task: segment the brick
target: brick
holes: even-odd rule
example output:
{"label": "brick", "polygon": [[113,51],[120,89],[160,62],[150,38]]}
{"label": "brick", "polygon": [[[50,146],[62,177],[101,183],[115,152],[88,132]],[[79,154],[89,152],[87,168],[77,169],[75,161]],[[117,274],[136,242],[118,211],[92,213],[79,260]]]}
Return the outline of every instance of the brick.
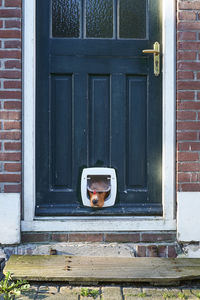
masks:
{"label": "brick", "polygon": [[191,182],[198,182],[199,180],[199,176],[198,175],[200,174],[196,173],[191,173]]}
{"label": "brick", "polygon": [[[21,69],[22,67],[21,60],[7,60],[9,61],[5,61],[5,68],[8,69]],[[20,78],[19,76],[18,78]]]}
{"label": "brick", "polygon": [[21,163],[5,163],[4,166],[4,170],[10,172],[20,172],[21,170]]}
{"label": "brick", "polygon": [[8,40],[10,41],[5,41],[4,43],[4,47],[7,48],[16,48],[21,49],[21,45],[22,47],[21,42],[20,40]]}
{"label": "brick", "polygon": [[21,79],[21,71],[6,70],[4,71],[0,71],[0,75],[1,79],[5,78],[6,79]]}
{"label": "brick", "polygon": [[14,80],[16,81],[4,81],[4,84],[3,82],[4,89],[21,89],[22,87],[22,83],[20,79],[20,81]]}
{"label": "brick", "polygon": [[49,240],[49,234],[47,233],[36,233],[32,234],[26,233],[22,233],[21,238],[22,243],[33,243],[44,242],[48,242]]}
{"label": "brick", "polygon": [[102,299],[105,300],[123,300],[121,289],[120,287],[102,287]]}
{"label": "brick", "polygon": [[14,8],[16,9],[0,9],[0,18],[20,18],[21,16],[21,11],[22,10],[18,9]]}
{"label": "brick", "polygon": [[0,174],[0,182],[21,182],[21,175],[17,174]]}
{"label": "brick", "polygon": [[177,175],[177,179],[179,183],[184,182],[190,182],[191,178],[191,173],[178,173]]}
{"label": "brick", "polygon": [[[21,57],[21,50],[0,50],[0,58],[11,58],[20,59]],[[1,72],[3,72],[2,70]]]}
{"label": "brick", "polygon": [[177,129],[180,130],[199,130],[200,128],[200,121],[187,121],[189,122],[182,121],[184,122],[180,121],[177,124]]}
{"label": "brick", "polygon": [[197,22],[179,22],[177,26],[177,29],[181,31],[182,30],[199,30],[200,28],[200,24],[197,20]]}
{"label": "brick", "polygon": [[200,81],[178,81],[177,86],[178,89],[181,90],[199,90],[200,88]]}
{"label": "brick", "polygon": [[19,152],[13,153],[7,152],[9,153],[3,152],[1,152],[0,155],[0,160],[3,161],[20,161],[21,159],[21,153]]}
{"label": "brick", "polygon": [[18,121],[12,122],[13,121],[9,122],[4,122],[4,126],[3,124],[4,130],[22,129],[21,128],[21,122],[16,122]]}
{"label": "brick", "polygon": [[194,91],[178,91],[177,95],[177,99],[180,100],[194,100],[195,96],[195,95]]}
{"label": "brick", "polygon": [[141,236],[141,241],[144,242],[149,242],[153,243],[152,242],[173,241],[175,240],[175,235],[170,233],[165,234],[153,233],[143,233]]}
{"label": "brick", "polygon": [[195,143],[190,143],[190,147],[192,151],[200,151],[200,142],[193,142]]}
{"label": "brick", "polygon": [[177,134],[177,138],[180,142],[180,140],[186,140],[184,141],[189,140],[197,140],[197,133],[195,132],[178,132]]}
{"label": "brick", "polygon": [[142,291],[143,290],[139,287],[123,287],[123,292],[124,298],[122,299],[127,300],[141,300],[142,297],[137,296],[140,295],[141,295]]}
{"label": "brick", "polygon": [[[66,299],[73,300],[80,300],[80,296],[79,296],[81,293],[81,287],[66,286],[62,286],[61,288],[60,286],[60,294],[58,295],[59,297],[61,293],[61,297],[59,298],[58,296],[58,299],[64,299],[68,300]],[[88,300],[91,298],[86,299]],[[92,300],[92,298],[90,299]]]}
{"label": "brick", "polygon": [[180,20],[196,20],[197,16],[195,12],[193,11],[180,11],[178,14],[179,21]]}
{"label": "brick", "polygon": [[22,5],[22,4],[21,0],[5,0],[5,7],[21,7]]}
{"label": "brick", "polygon": [[136,248],[136,256],[139,257],[146,257],[146,248],[147,250],[146,246],[137,245]]}
{"label": "brick", "polygon": [[11,111],[1,111],[0,114],[0,119],[7,120],[21,120],[21,112]]}
{"label": "brick", "polygon": [[190,111],[178,111],[177,114],[177,120],[195,120],[196,118],[196,112]]}
{"label": "brick", "polygon": [[178,42],[178,49],[181,50],[200,50],[200,42],[193,42],[189,41],[191,42]]}
{"label": "brick", "polygon": [[153,246],[148,246],[147,249],[147,257],[158,257],[159,255],[158,251],[158,247],[155,245],[151,245]]}
{"label": "brick", "polygon": [[[43,297],[43,294],[48,294],[45,296],[49,297],[48,296],[52,297],[51,296],[56,294],[58,292],[58,288],[56,284],[56,286],[52,285],[50,285],[51,283],[50,284],[46,284],[39,286],[38,293],[41,293]],[[40,298],[40,297],[41,296],[37,297]]]}
{"label": "brick", "polygon": [[54,241],[57,242],[68,242],[68,234],[53,234],[51,235],[51,239],[54,243]]}
{"label": "brick", "polygon": [[200,62],[178,62],[178,69],[181,70],[190,70],[194,71],[195,70],[199,71],[200,66]]}
{"label": "brick", "polygon": [[[146,299],[151,300],[149,299],[154,300],[162,300],[167,299],[163,297],[163,295],[166,291],[167,290],[163,288],[163,289],[156,287],[158,288],[154,288],[150,287],[152,288],[146,287],[148,288],[143,287],[142,290],[145,296],[143,297],[134,298],[126,299],[124,300],[139,300],[143,299],[144,300]],[[172,300],[175,300],[173,297]]]}
{"label": "brick", "polygon": [[20,193],[21,191],[21,184],[13,185],[14,184],[10,184],[8,185],[4,185],[4,192],[7,193]]}
{"label": "brick", "polygon": [[22,145],[21,144],[20,142],[5,142],[4,145],[5,150],[8,151],[14,151],[21,150]]}
{"label": "brick", "polygon": [[178,152],[178,160],[181,161],[198,161],[199,159],[199,154],[196,152]]}
{"label": "brick", "polygon": [[15,20],[9,19],[11,20],[5,20],[5,28],[19,28],[20,30],[21,26],[21,20],[19,19],[20,20]]}
{"label": "brick", "polygon": [[187,162],[185,163],[179,163],[178,166],[178,171],[181,172],[199,172],[200,170],[200,163],[194,162],[196,163],[190,163],[192,162],[188,163]]}
{"label": "brick", "polygon": [[177,72],[177,78],[178,80],[185,79],[194,79],[194,73],[191,71],[183,72],[185,71],[181,71]]}
{"label": "brick", "polygon": [[22,98],[22,94],[21,91],[0,91],[0,98],[3,99],[20,99]]}
{"label": "brick", "polygon": [[17,131],[13,132],[15,131],[12,132],[6,131],[4,132],[0,132],[0,139],[5,140],[20,140],[21,136],[21,132]]}
{"label": "brick", "polygon": [[189,1],[179,1],[178,4],[179,9],[184,9],[182,10],[189,9],[193,9],[191,10],[200,9],[200,2],[198,1],[193,1],[189,0],[191,1],[187,0]]}
{"label": "brick", "polygon": [[188,101],[190,102],[183,101],[185,102],[180,102],[177,104],[177,108],[180,110],[200,110],[200,102],[192,101]]}
{"label": "brick", "polygon": [[13,30],[8,29],[6,30],[0,30],[0,38],[17,38],[15,39],[19,38],[17,39],[21,38],[21,32],[20,30],[12,29]]}
{"label": "brick", "polygon": [[189,191],[194,192],[196,192],[194,191],[199,192],[200,190],[200,183],[183,183],[185,184],[181,184],[181,189],[184,193],[184,191],[186,192],[191,192]]}
{"label": "brick", "polygon": [[196,32],[178,32],[177,35],[177,40],[196,40],[197,34]]}
{"label": "brick", "polygon": [[158,246],[158,256],[161,257],[167,257],[167,247],[163,245],[164,246]]}
{"label": "brick", "polygon": [[9,109],[20,110],[22,107],[22,102],[20,101],[5,101],[4,104],[4,109]]}
{"label": "brick", "polygon": [[108,242],[139,242],[140,240],[140,234],[136,233],[132,234],[115,234],[109,233],[111,234],[105,234],[105,241]]}
{"label": "brick", "polygon": [[177,56],[177,60],[195,60],[197,55],[197,52],[187,51],[178,51]]}
{"label": "brick", "polygon": [[103,234],[83,234],[73,233],[75,234],[71,233],[73,234],[69,234],[69,242],[99,242],[103,241]]}
{"label": "brick", "polygon": [[21,81],[4,81],[4,88],[7,89],[21,89],[22,88],[22,84]]}

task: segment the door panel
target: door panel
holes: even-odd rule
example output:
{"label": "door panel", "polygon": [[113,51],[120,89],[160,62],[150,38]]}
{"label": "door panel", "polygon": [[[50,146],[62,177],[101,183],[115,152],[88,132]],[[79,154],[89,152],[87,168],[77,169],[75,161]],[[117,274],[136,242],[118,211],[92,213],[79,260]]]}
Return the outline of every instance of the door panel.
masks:
{"label": "door panel", "polygon": [[109,75],[89,75],[88,80],[88,88],[89,92],[88,107],[89,135],[89,139],[88,143],[89,149],[89,163],[91,166],[96,164],[97,161],[101,162],[103,166],[110,166],[110,81],[111,79]]}
{"label": "door panel", "polygon": [[[50,136],[51,144],[50,150],[51,154],[51,167],[50,165],[52,182],[51,187],[53,189],[68,189],[72,188],[72,176],[71,178],[72,170],[72,75],[61,76],[59,75],[51,76],[51,85],[52,89],[51,94],[52,95],[51,100],[51,138]],[[66,133],[63,135],[63,131]]]}
{"label": "door panel", "polygon": [[127,188],[130,189],[138,187],[139,188],[146,188],[147,170],[147,147],[146,143],[147,137],[147,76],[130,76],[130,75],[126,77],[127,83],[127,102],[126,107],[127,111],[126,113],[127,119],[126,138],[126,151],[127,155],[126,162],[126,177]]}
{"label": "door panel", "polygon": [[[36,119],[36,215],[162,215],[161,187],[162,119],[162,105],[161,76],[155,77],[153,71],[153,56],[143,55],[141,50],[151,48],[156,40],[161,42],[161,0],[155,0],[56,0],[37,1],[37,84]],[[80,195],[80,178],[83,167],[103,166],[116,168],[118,184],[117,201],[115,207],[98,210],[83,207]]]}

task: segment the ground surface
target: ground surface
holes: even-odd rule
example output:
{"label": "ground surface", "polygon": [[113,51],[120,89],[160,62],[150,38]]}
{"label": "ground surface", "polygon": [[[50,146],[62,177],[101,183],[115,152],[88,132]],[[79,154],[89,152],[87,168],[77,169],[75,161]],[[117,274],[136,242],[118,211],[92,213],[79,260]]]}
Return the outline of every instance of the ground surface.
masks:
{"label": "ground surface", "polygon": [[[183,285],[179,287],[171,287],[167,288],[144,286],[107,286],[103,285],[99,286],[73,286],[56,284],[52,285],[42,284],[40,285],[36,284],[32,285],[29,291],[22,294],[18,299],[21,300],[37,299],[68,300],[94,300],[92,299],[101,300],[129,300],[154,299],[158,300],[165,299],[200,299],[200,281],[199,284],[188,285]],[[4,299],[0,296],[0,300]]]}

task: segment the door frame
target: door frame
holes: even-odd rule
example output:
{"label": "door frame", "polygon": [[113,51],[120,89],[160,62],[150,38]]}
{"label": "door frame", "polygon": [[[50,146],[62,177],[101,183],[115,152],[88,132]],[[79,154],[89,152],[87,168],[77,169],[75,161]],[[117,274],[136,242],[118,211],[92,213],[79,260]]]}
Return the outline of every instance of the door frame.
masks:
{"label": "door frame", "polygon": [[175,0],[161,0],[163,3],[163,83],[163,115],[162,132],[163,136],[162,149],[162,194],[163,216],[159,217],[155,216],[146,217],[122,216],[111,216],[105,217],[91,216],[81,217],[77,216],[73,217],[35,217],[35,201],[36,197],[35,186],[35,140],[36,136],[35,127],[36,114],[35,116],[36,85],[36,0],[24,0],[23,3],[23,103],[23,207],[23,214],[21,224],[22,231],[60,231],[81,232],[126,231],[171,230],[176,230],[176,218],[175,201],[176,197],[175,180],[175,148],[176,143],[175,139],[176,127],[175,125],[176,107],[176,17]]}

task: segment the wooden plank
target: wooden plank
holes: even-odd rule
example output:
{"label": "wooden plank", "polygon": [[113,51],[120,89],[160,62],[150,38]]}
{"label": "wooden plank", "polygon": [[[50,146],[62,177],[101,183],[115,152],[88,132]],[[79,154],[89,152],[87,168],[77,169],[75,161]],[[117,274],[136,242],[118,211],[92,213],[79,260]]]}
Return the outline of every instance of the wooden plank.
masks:
{"label": "wooden plank", "polygon": [[200,259],[179,258],[175,259],[159,258],[136,258],[102,257],[88,257],[66,256],[50,256],[46,255],[36,256],[26,256],[12,255],[5,267],[4,273],[10,271],[12,275],[13,279],[26,279],[30,281],[53,281],[82,282],[143,282],[160,283],[164,284],[170,282],[183,280],[200,279]]}

